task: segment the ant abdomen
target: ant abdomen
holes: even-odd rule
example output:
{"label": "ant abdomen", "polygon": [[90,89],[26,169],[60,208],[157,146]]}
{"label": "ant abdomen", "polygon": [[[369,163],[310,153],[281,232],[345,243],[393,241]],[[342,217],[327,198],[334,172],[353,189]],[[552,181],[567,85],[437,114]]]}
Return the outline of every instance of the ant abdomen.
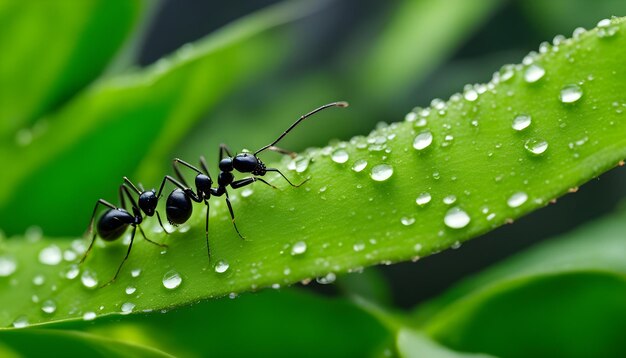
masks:
{"label": "ant abdomen", "polygon": [[102,239],[106,241],[113,241],[120,237],[126,230],[129,224],[134,221],[134,217],[127,211],[119,209],[109,209],[99,219],[97,226],[97,232]]}
{"label": "ant abdomen", "polygon": [[187,196],[183,190],[176,188],[168,197],[166,203],[166,213],[168,221],[173,225],[177,225],[185,223],[190,217],[192,213],[192,203],[191,199]]}

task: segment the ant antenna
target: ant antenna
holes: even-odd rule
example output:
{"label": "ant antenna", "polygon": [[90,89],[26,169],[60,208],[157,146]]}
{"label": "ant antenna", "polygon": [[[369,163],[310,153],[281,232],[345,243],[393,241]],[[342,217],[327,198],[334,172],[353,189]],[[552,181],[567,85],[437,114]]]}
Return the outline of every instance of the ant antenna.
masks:
{"label": "ant antenna", "polygon": [[302,121],[307,118],[318,112],[331,107],[348,107],[348,103],[344,101],[335,102],[324,105],[302,116],[294,123],[274,141],[258,150],[252,155],[256,156],[259,153],[273,146],[277,143],[291,131],[295,127]]}

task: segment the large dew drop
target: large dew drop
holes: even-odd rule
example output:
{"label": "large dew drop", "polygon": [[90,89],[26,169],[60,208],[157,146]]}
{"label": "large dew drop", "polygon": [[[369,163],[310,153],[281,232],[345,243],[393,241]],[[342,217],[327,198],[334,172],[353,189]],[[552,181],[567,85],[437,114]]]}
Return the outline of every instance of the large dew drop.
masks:
{"label": "large dew drop", "polygon": [[81,282],[85,288],[95,288],[98,283],[98,281],[97,276],[95,272],[88,270],[86,270],[82,273],[81,278]]}
{"label": "large dew drop", "polygon": [[221,261],[218,261],[214,268],[215,272],[218,273],[222,273],[226,272],[229,268],[229,264],[228,262],[224,260],[219,260]]}
{"label": "large dew drop", "polygon": [[28,326],[29,325],[28,318],[25,316],[20,316],[14,320],[13,325],[14,328],[24,328]]}
{"label": "large dew drop", "polygon": [[50,245],[50,246],[43,248],[40,252],[38,256],[40,263],[53,266],[59,264],[62,259],[62,251],[58,246],[54,245]]}
{"label": "large dew drop", "polygon": [[464,211],[458,207],[454,207],[448,210],[444,218],[445,225],[449,227],[454,229],[458,229],[463,228],[467,226],[471,220],[468,214]]}
{"label": "large dew drop", "polygon": [[121,309],[122,314],[131,314],[135,307],[135,304],[130,302],[127,302],[122,304]]}
{"label": "large dew drop", "polygon": [[338,149],[332,153],[331,158],[334,162],[341,164],[342,164],[348,161],[349,157],[349,155],[347,151],[343,149]]}
{"label": "large dew drop", "polygon": [[419,194],[417,198],[416,199],[416,204],[420,206],[423,206],[427,204],[431,201],[431,194],[427,192],[422,192],[424,193]]}
{"label": "large dew drop", "polygon": [[53,314],[56,310],[57,307],[55,302],[52,300],[47,300],[43,302],[41,309],[44,313],[49,314]]}
{"label": "large dew drop", "polygon": [[526,70],[524,74],[524,78],[526,82],[531,83],[537,82],[540,79],[545,75],[545,70],[541,67],[535,64],[531,64]]}
{"label": "large dew drop", "polygon": [[548,144],[545,140],[536,138],[531,138],[526,141],[524,145],[525,149],[531,153],[535,155],[540,155],[544,153],[547,149],[548,148]]}
{"label": "large dew drop", "polygon": [[520,114],[514,118],[512,125],[512,128],[517,131],[521,131],[525,129],[530,126],[531,122],[531,117],[528,115],[524,114]]}
{"label": "large dew drop", "polygon": [[179,273],[174,270],[170,270],[164,274],[162,281],[163,286],[167,289],[171,290],[175,289],[180,286],[181,282],[182,284],[182,279]]}
{"label": "large dew drop", "polygon": [[84,313],[82,318],[83,318],[84,321],[90,321],[95,319],[96,317],[96,313],[91,311],[89,311]]}
{"label": "large dew drop", "polygon": [[307,249],[307,246],[305,242],[303,241],[298,241],[300,242],[296,242],[292,247],[291,251],[291,255],[300,255],[305,253]]}
{"label": "large dew drop", "polygon": [[16,271],[17,267],[15,260],[9,257],[5,256],[1,257],[0,258],[0,277],[6,277],[11,275]]}
{"label": "large dew drop", "polygon": [[507,200],[507,205],[512,208],[516,208],[522,205],[527,201],[528,197],[527,193],[522,192],[518,192],[514,194]]}
{"label": "large dew drop", "polygon": [[379,181],[380,182],[385,181],[391,177],[393,173],[393,169],[390,165],[386,164],[381,164],[373,167],[370,174],[371,178],[375,181]]}
{"label": "large dew drop", "polygon": [[356,161],[355,161],[351,169],[355,172],[360,172],[364,170],[368,164],[366,160],[361,159]]}
{"label": "large dew drop", "polygon": [[578,85],[574,84],[570,84],[562,88],[560,93],[559,98],[562,103],[573,103],[577,101],[582,97],[583,93],[582,89]]}
{"label": "large dew drop", "polygon": [[413,145],[414,149],[418,150],[419,151],[423,150],[429,146],[430,146],[433,140],[433,137],[431,132],[430,131],[426,131],[417,135],[414,140]]}

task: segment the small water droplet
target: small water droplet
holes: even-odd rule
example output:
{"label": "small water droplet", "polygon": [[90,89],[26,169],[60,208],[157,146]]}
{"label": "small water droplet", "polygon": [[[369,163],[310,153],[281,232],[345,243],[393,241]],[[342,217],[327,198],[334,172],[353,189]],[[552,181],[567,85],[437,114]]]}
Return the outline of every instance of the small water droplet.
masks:
{"label": "small water droplet", "polygon": [[74,264],[73,264],[69,266],[65,272],[65,275],[64,275],[66,278],[71,280],[76,278],[80,272],[78,265]]}
{"label": "small water droplet", "polygon": [[47,300],[45,301],[44,301],[41,307],[41,309],[44,313],[49,314],[53,314],[56,310],[57,307],[55,302],[52,300]]}
{"label": "small water droplet", "polygon": [[17,264],[13,258],[6,256],[0,256],[0,277],[7,277],[11,275],[15,272],[17,268]]}
{"label": "small water droplet", "polygon": [[414,149],[418,150],[422,150],[426,148],[432,144],[433,138],[432,133],[429,131],[425,131],[420,133],[415,137],[413,144]]}
{"label": "small water droplet", "polygon": [[410,112],[405,115],[405,121],[410,122],[414,122],[417,118],[417,114],[414,112]]}
{"label": "small water droplet", "polygon": [[180,286],[182,282],[182,278],[178,272],[174,270],[170,270],[164,274],[162,281],[163,286],[167,289],[171,290],[175,289]]}
{"label": "small water droplet", "polygon": [[43,230],[38,226],[31,226],[26,229],[25,234],[25,238],[30,242],[36,242],[40,240],[43,236]]}
{"label": "small water droplet", "polygon": [[472,88],[467,88],[464,92],[464,94],[463,95],[466,100],[471,102],[475,101],[478,97],[478,93]]}
{"label": "small water droplet", "polygon": [[16,328],[24,328],[28,326],[29,325],[28,318],[25,316],[24,315],[17,317],[13,322],[13,327]]}
{"label": "small water droplet", "polygon": [[583,93],[581,87],[575,84],[571,84],[563,87],[560,93],[559,98],[562,103],[573,103],[577,101],[582,97]]}
{"label": "small water droplet", "polygon": [[454,207],[449,209],[445,215],[444,220],[445,225],[449,227],[454,229],[458,229],[463,228],[467,226],[471,220],[468,214],[464,211],[458,207]]}
{"label": "small water droplet", "polygon": [[63,252],[63,259],[68,262],[72,262],[72,261],[76,260],[77,256],[76,252],[75,252],[72,250],[68,249]]}
{"label": "small water droplet", "polygon": [[126,315],[127,314],[131,314],[135,307],[135,304],[130,302],[126,302],[122,304],[121,309],[121,313]]}
{"label": "small water droplet", "polygon": [[94,288],[98,283],[98,281],[97,276],[95,272],[88,270],[84,270],[81,276],[81,282],[85,288]]}
{"label": "small water droplet", "polygon": [[338,149],[333,152],[331,156],[331,159],[336,163],[342,164],[348,161],[349,157],[349,155],[347,151],[343,149]]}
{"label": "small water droplet", "polygon": [[366,160],[361,159],[356,161],[355,161],[352,167],[352,170],[355,172],[360,172],[364,170],[368,164]]}
{"label": "small water droplet", "polygon": [[528,195],[524,192],[517,192],[512,195],[507,201],[507,205],[512,208],[516,208],[522,205],[527,201],[528,197]]}
{"label": "small water droplet", "polygon": [[331,272],[326,275],[325,276],[316,278],[316,281],[321,284],[330,284],[336,281],[336,275],[333,273]]}
{"label": "small water droplet", "polygon": [[370,175],[373,180],[378,181],[380,182],[385,181],[391,177],[393,173],[393,167],[387,164],[380,164],[375,166],[371,169],[371,173]]}
{"label": "small water droplet", "polygon": [[291,255],[300,255],[305,253],[307,249],[307,245],[304,241],[300,241],[293,244],[291,251]]}
{"label": "small water droplet", "polygon": [[52,266],[56,265],[60,263],[62,259],[62,251],[58,246],[54,245],[49,246],[44,248],[39,252],[39,262],[43,264]]}
{"label": "small water droplet", "polygon": [[246,188],[241,192],[241,196],[245,198],[249,197],[253,194],[253,190],[250,188]]}
{"label": "small water droplet", "polygon": [[457,249],[461,247],[461,242],[459,241],[455,241],[450,247],[453,249]]}
{"label": "small water droplet", "polygon": [[448,195],[443,199],[443,203],[447,205],[450,205],[454,203],[457,199],[455,195]]}
{"label": "small water droplet", "polygon": [[547,149],[548,148],[548,144],[545,140],[537,138],[530,138],[525,142],[524,146],[526,150],[535,155],[540,155],[544,153]]}
{"label": "small water droplet", "polygon": [[224,260],[219,260],[221,261],[218,261],[214,268],[215,272],[218,273],[222,273],[226,272],[229,268],[229,264],[228,262]]}
{"label": "small water droplet", "polygon": [[416,219],[413,217],[402,217],[400,221],[401,221],[402,225],[407,226],[413,225],[415,223]]}
{"label": "small water droplet", "polygon": [[39,286],[43,285],[45,282],[45,277],[42,275],[36,275],[33,279],[33,281],[32,281],[34,285]]}
{"label": "small water droplet", "polygon": [[127,288],[126,286],[125,292],[127,295],[131,295],[136,292],[136,288],[133,286],[128,286]]}
{"label": "small water droplet", "polygon": [[416,204],[420,206],[423,206],[427,204],[431,201],[431,194],[427,192],[422,192],[424,193],[419,194],[417,198],[416,199]]}
{"label": "small water droplet", "polygon": [[131,270],[131,276],[134,278],[139,277],[141,273],[142,270],[140,268],[136,268]]}
{"label": "small water droplet", "polygon": [[512,125],[512,128],[517,131],[521,131],[525,129],[529,126],[530,126],[531,122],[532,121],[530,116],[525,114],[520,114],[514,118]]}
{"label": "small water droplet", "polygon": [[95,319],[96,317],[96,313],[91,311],[89,311],[84,313],[82,318],[83,318],[84,321],[90,321]]}
{"label": "small water droplet", "polygon": [[356,253],[357,252],[361,251],[365,249],[365,244],[362,242],[358,242],[353,245],[353,249]]}
{"label": "small water droplet", "polygon": [[540,66],[536,64],[531,64],[526,70],[524,74],[524,78],[526,82],[531,83],[537,82],[540,79],[545,75],[545,70]]}
{"label": "small water droplet", "polygon": [[420,243],[416,243],[413,248],[415,252],[419,252],[421,251],[423,247]]}
{"label": "small water droplet", "polygon": [[297,158],[295,161],[295,168],[296,172],[301,173],[307,170],[309,163],[309,158],[308,158],[300,157],[302,158]]}

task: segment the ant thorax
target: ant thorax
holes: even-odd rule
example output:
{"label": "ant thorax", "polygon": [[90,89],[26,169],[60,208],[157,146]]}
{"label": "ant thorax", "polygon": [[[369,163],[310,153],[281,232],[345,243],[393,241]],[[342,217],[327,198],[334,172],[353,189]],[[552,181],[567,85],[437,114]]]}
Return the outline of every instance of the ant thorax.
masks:
{"label": "ant thorax", "polygon": [[253,175],[262,176],[266,174],[266,167],[265,165],[261,160],[257,158],[257,165],[255,169],[251,172]]}

